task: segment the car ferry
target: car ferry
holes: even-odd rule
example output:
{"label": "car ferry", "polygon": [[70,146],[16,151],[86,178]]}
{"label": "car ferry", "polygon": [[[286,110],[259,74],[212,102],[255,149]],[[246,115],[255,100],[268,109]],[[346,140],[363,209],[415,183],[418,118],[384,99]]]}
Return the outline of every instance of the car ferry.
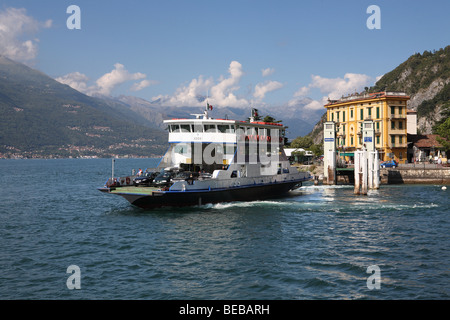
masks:
{"label": "car ferry", "polygon": [[309,172],[300,172],[291,165],[283,150],[285,129],[282,124],[257,121],[255,115],[256,110],[252,108],[252,116],[246,121],[210,118],[209,111],[213,108],[208,104],[203,114],[193,114],[194,118],[164,120],[169,132],[168,142],[170,146],[156,168],[151,172],[159,172],[150,183],[143,185],[134,183],[136,176],[110,177],[100,191],[121,196],[137,207],[148,209],[169,206],[189,206],[223,202],[265,200],[286,195],[290,190],[300,187],[303,181],[311,180]]}

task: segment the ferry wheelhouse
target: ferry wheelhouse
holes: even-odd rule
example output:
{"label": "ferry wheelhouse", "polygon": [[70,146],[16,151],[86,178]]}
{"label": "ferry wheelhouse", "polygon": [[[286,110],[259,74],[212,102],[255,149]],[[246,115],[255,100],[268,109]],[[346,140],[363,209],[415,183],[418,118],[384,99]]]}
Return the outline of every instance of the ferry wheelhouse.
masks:
{"label": "ferry wheelhouse", "polygon": [[254,121],[254,110],[249,121],[242,121],[211,118],[208,113],[209,105],[203,114],[194,114],[195,118],[165,120],[169,133],[168,141],[170,145],[155,171],[159,173],[160,179],[155,178],[149,186],[135,186],[133,182],[135,176],[110,178],[100,191],[122,196],[135,206],[147,209],[168,206],[187,206],[236,201],[246,201],[270,199],[284,195],[291,190],[300,186],[302,182],[311,179],[310,174],[306,172],[298,172],[297,168],[291,166],[283,150],[285,129],[283,124]]}

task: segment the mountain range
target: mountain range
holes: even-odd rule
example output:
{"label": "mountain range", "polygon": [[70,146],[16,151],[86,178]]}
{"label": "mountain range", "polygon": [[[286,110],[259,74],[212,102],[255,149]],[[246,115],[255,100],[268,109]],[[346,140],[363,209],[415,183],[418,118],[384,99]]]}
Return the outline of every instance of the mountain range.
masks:
{"label": "mountain range", "polygon": [[[0,158],[19,157],[107,157],[121,156],[142,157],[160,156],[167,148],[167,133],[162,120],[173,118],[190,118],[192,114],[203,113],[204,107],[170,107],[161,105],[160,101],[149,101],[136,97],[128,96],[108,97],[88,96],[44,74],[25,65],[0,56]],[[450,45],[443,49],[414,54],[392,71],[387,73],[371,88],[365,88],[368,92],[387,91],[403,91],[411,96],[408,108],[417,111],[419,133],[426,134],[432,132],[433,125],[441,120],[443,112],[450,105]],[[324,110],[318,110],[305,113],[303,107],[313,101],[307,97],[291,106],[255,106],[262,117],[268,115],[282,122],[287,128],[287,136],[291,140],[299,136],[311,135],[315,144],[320,144],[323,139]],[[211,117],[245,120],[250,116],[251,106],[247,109],[228,107],[213,108]],[[198,97],[198,101],[206,104],[206,97]]]}
{"label": "mountain range", "polygon": [[[143,157],[160,156],[167,148],[167,133],[162,120],[173,118],[192,118],[191,114],[202,113],[205,108],[197,107],[169,107],[161,105],[158,101],[148,101],[140,98],[128,96],[110,97],[89,96],[59,82],[39,71],[0,55],[0,140],[0,158],[17,157],[100,157],[127,156]],[[306,135],[312,128],[311,121],[300,117],[295,107],[301,107],[302,103],[306,104],[311,101],[306,99],[298,105],[288,108],[258,108],[261,116],[269,115],[283,122],[288,128],[288,137],[293,138],[299,135]],[[247,109],[227,107],[214,108],[211,113],[212,117],[245,120],[250,116],[251,106]],[[199,101],[203,101],[206,97],[199,97]]]}
{"label": "mountain range", "polygon": [[124,104],[88,96],[56,81],[52,78],[38,71],[4,57],[0,57],[0,136],[0,157],[62,157],[132,155],[140,156],[144,154],[151,155],[158,155],[166,149],[166,135],[162,130],[153,128],[151,123],[141,117]]}

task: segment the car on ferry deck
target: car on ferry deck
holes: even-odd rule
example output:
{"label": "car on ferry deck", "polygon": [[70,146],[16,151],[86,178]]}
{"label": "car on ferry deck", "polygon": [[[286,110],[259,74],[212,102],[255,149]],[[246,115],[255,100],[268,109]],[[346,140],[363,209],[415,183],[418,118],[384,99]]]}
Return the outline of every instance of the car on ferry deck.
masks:
{"label": "car on ferry deck", "polygon": [[160,172],[156,171],[151,171],[147,172],[144,172],[142,176],[137,177],[133,179],[133,182],[135,186],[148,186],[152,184],[154,179]]}

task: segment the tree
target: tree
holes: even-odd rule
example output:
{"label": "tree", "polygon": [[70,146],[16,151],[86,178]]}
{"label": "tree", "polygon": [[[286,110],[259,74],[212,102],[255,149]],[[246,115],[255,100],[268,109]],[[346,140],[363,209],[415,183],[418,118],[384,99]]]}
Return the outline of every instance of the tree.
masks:
{"label": "tree", "polygon": [[446,151],[450,151],[450,117],[447,117],[445,121],[440,124],[436,127],[435,128],[435,133],[439,135],[437,138],[438,142],[442,145],[444,150]]}
{"label": "tree", "polygon": [[306,149],[310,148],[313,144],[313,141],[311,137],[307,135],[307,136],[302,137],[300,136],[294,139],[291,143],[291,147],[294,148],[302,148]]}
{"label": "tree", "polygon": [[275,123],[279,123],[283,121],[281,120],[277,120],[271,116],[267,115],[266,115],[263,120],[263,122]]}
{"label": "tree", "polygon": [[315,156],[319,156],[323,154],[323,152],[324,154],[323,143],[319,144],[315,144],[310,147],[310,151],[312,151]]}

